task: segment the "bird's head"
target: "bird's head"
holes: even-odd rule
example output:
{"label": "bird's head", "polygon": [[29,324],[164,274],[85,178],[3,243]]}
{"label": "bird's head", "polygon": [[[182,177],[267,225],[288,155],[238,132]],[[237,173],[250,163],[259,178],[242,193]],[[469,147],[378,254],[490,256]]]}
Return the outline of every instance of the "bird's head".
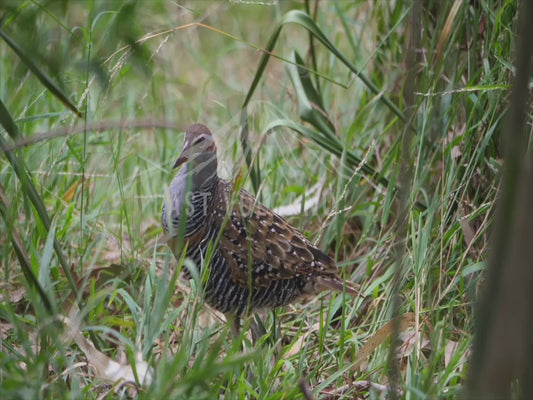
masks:
{"label": "bird's head", "polygon": [[211,132],[205,125],[197,123],[187,128],[185,138],[183,149],[173,167],[175,168],[189,161],[193,161],[194,164],[201,163],[207,159],[214,158],[216,159],[216,148],[215,141]]}

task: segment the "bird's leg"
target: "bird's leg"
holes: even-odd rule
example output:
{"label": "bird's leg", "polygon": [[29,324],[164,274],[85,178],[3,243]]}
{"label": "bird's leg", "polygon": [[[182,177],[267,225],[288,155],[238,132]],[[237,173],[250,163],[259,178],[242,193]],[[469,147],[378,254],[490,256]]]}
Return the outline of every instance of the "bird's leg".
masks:
{"label": "bird's leg", "polygon": [[237,315],[233,315],[232,328],[233,333],[235,336],[235,337],[239,336],[240,332],[241,324],[241,320],[239,316]]}
{"label": "bird's leg", "polygon": [[258,339],[262,336],[261,334],[261,330],[258,324],[253,320],[251,320],[250,323],[250,331],[251,335],[252,343],[254,346],[256,344]]}
{"label": "bird's leg", "polygon": [[[255,345],[257,341],[257,339],[261,337],[265,333],[264,326],[260,325],[253,319],[251,318],[249,328],[251,336],[252,344]],[[242,320],[240,316],[232,314],[226,316],[229,322],[231,320],[232,333],[235,337],[239,336],[241,332],[241,328],[243,327]],[[255,317],[259,318],[256,313]]]}
{"label": "bird's leg", "polygon": [[263,312],[259,311],[254,313],[254,317],[251,322],[250,327],[251,334],[252,336],[252,340],[254,344],[258,341],[257,340],[266,334],[266,329],[264,319],[265,315]]}
{"label": "bird's leg", "polygon": [[241,324],[241,320],[239,316],[235,314],[230,312],[231,313],[225,313],[226,322],[231,325],[231,330],[234,337],[238,337],[240,333]]}
{"label": "bird's leg", "polygon": [[[266,333],[264,325],[260,318],[258,314],[253,315],[255,316],[251,320],[247,318],[250,322],[249,328],[251,336],[252,344],[255,345],[258,339]],[[226,319],[231,325],[231,330],[235,338],[241,334],[241,328],[243,327],[242,320],[240,316],[233,313],[225,314]],[[249,324],[244,324],[247,326]]]}

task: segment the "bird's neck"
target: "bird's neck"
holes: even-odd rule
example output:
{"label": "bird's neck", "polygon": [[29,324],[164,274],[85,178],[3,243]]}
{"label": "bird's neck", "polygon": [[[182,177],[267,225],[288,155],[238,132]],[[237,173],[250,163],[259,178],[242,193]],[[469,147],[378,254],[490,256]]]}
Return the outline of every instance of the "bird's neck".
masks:
{"label": "bird's neck", "polygon": [[214,194],[218,181],[216,155],[212,154],[206,155],[202,154],[185,163],[172,182],[170,188],[173,217],[181,220],[183,215],[186,217],[187,225],[185,234],[188,236],[196,233],[199,229],[203,228],[211,212],[211,206]]}
{"label": "bird's neck", "polygon": [[217,171],[217,158],[215,153],[210,152],[197,155],[192,160],[188,161],[182,170],[185,169],[184,173],[191,177],[191,192],[197,192],[202,191],[213,192],[214,189],[218,180]]}

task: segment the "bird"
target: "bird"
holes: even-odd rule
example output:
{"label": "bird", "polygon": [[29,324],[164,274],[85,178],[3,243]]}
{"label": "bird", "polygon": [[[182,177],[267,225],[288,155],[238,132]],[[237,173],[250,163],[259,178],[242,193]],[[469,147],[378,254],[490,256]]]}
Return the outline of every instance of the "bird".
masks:
{"label": "bird", "polygon": [[[273,211],[260,202],[248,191],[236,188],[232,182],[220,178],[217,173],[217,148],[213,135],[207,126],[197,122],[186,129],[183,149],[172,168],[181,167],[170,184],[162,205],[161,222],[168,244],[176,259],[183,259],[183,253],[192,260],[201,272],[207,267],[207,278],[203,284],[206,304],[228,316],[239,319],[255,311],[275,309],[292,303],[308,301],[325,289],[358,297],[359,292],[356,285],[341,278],[335,261],[309,241],[302,233]],[[191,278],[191,274],[184,268],[185,277]]]}

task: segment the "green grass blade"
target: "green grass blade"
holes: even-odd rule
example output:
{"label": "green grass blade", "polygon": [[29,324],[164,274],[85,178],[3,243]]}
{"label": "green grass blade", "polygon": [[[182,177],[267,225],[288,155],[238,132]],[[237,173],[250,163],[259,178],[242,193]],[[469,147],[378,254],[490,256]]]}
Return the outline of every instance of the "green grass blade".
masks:
{"label": "green grass blade", "polygon": [[304,66],[304,61],[296,51],[294,51],[291,58],[294,64],[288,64],[286,68],[297,95],[300,116],[304,121],[308,122],[325,135],[330,138],[335,138],[335,128],[327,116],[320,93],[315,88],[310,78],[309,72],[305,69],[297,66],[298,65]]}
{"label": "green grass blade", "polygon": [[[22,186],[24,194],[28,197],[33,205],[38,216],[41,220],[47,232],[50,232],[51,221],[43,201],[39,195],[28,173],[28,170],[23,160],[16,156],[13,150],[8,150],[8,145],[3,136],[0,134],[0,147],[6,156],[9,162],[13,168]],[[54,248],[60,264],[64,273],[68,280],[70,288],[77,297],[78,293],[74,278],[71,273],[70,268],[61,248],[59,241],[54,237]],[[0,120],[1,124],[11,137],[14,137],[13,126],[3,124],[5,120]],[[5,108],[4,104],[0,100],[0,108]]]}
{"label": "green grass blade", "polygon": [[6,108],[3,102],[0,100],[0,123],[4,128],[9,135],[14,139],[18,138],[19,137],[19,133],[16,125],[10,114]]}
{"label": "green grass blade", "polygon": [[35,275],[31,266],[31,261],[25,249],[19,234],[14,229],[12,222],[12,218],[9,218],[7,211],[8,205],[4,193],[4,189],[0,182],[0,214],[5,222],[10,232],[9,233],[10,239],[21,267],[22,272],[30,287],[34,287],[37,291],[46,309],[52,316],[55,312],[52,301],[51,301],[36,275]]}
{"label": "green grass blade", "polygon": [[258,162],[254,163],[253,161],[254,157],[253,156],[251,147],[249,143],[248,116],[247,111],[244,106],[241,111],[241,127],[240,138],[246,163],[250,170],[250,178],[255,192],[257,193],[260,185],[261,177],[260,172],[258,167],[259,163]]}
{"label": "green grass blade", "polygon": [[[270,37],[260,60],[255,74],[242,106],[241,123],[242,128],[241,133],[241,140],[246,161],[249,168],[251,168],[251,180],[255,191],[257,191],[260,181],[260,173],[257,167],[252,165],[252,152],[247,137],[248,130],[246,109],[261,79],[280,34],[282,29],[285,24],[294,23],[300,25],[316,38],[333,54],[355,74],[374,93],[379,96],[379,100],[383,102],[392,112],[404,122],[408,122],[407,116],[387,97],[382,94],[377,86],[368,78],[359,71],[329,40],[308,14],[299,10],[293,10],[286,13]],[[306,117],[313,121],[313,125],[317,126],[321,126],[321,130],[325,129],[323,125],[325,122],[323,114],[319,118],[314,112],[309,114],[305,113]],[[307,77],[305,84],[307,86],[312,85]],[[327,124],[332,128],[332,123]],[[313,90],[309,92],[316,92],[313,87]]]}
{"label": "green grass blade", "polygon": [[292,23],[299,24],[310,32],[333,54],[351,70],[371,91],[377,95],[380,95],[380,100],[397,116],[404,122],[408,123],[408,118],[388,97],[381,95],[379,88],[346,58],[343,53],[334,46],[318,27],[309,15],[299,10],[294,10],[289,12],[285,15],[281,24]]}
{"label": "green grass blade", "polygon": [[276,28],[268,41],[261,58],[255,75],[242,107],[245,108],[248,104],[256,89],[265,69],[273,49],[285,24],[292,23],[298,24],[308,31],[315,37],[351,71],[374,93],[380,96],[379,99],[397,116],[404,122],[408,121],[407,116],[387,97],[381,94],[379,88],[345,57],[343,53],[334,46],[318,27],[309,15],[302,11],[298,10],[293,10],[284,15],[280,23]]}
{"label": "green grass blade", "polygon": [[48,294],[54,308],[57,309],[53,295],[54,285],[53,281],[57,282],[59,279],[57,272],[57,267],[52,267],[51,264],[54,250],[53,245],[55,238],[56,226],[53,222],[48,232],[48,233],[44,247],[43,247],[39,263],[38,279],[43,288]]}
{"label": "green grass blade", "polygon": [[381,184],[388,187],[389,182],[385,177],[381,176],[370,166],[362,162],[362,160],[351,151],[343,148],[343,147],[339,140],[333,137],[327,137],[311,129],[291,120],[285,119],[276,119],[266,126],[265,131],[269,131],[278,128],[283,127],[288,128],[303,136],[312,140],[320,146],[338,157],[342,156],[344,150],[346,153],[346,158],[350,166],[361,169],[366,175],[375,179]]}
{"label": "green grass blade", "polygon": [[21,60],[28,68],[54,96],[60,100],[63,104],[81,118],[82,114],[81,112],[62,90],[43,70],[39,68],[19,45],[0,28],[0,36],[19,57]]}

